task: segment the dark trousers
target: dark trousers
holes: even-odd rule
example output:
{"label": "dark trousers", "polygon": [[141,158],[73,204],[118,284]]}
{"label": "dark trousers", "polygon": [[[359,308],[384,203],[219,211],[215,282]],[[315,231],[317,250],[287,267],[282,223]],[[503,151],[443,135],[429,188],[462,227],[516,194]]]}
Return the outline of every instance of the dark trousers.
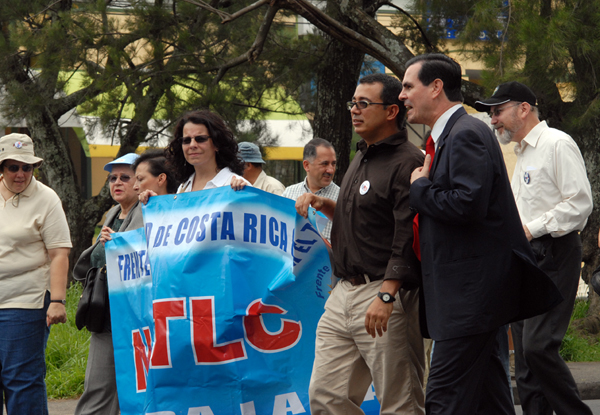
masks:
{"label": "dark trousers", "polygon": [[558,415],[592,415],[591,410],[581,401],[576,384],[568,367],[559,354],[560,345],[568,327],[577,291],[581,266],[581,240],[577,231],[560,238],[543,237],[531,241],[538,260],[538,266],[554,281],[565,300],[547,313],[526,320],[511,324],[515,349],[515,372],[518,391],[524,415],[552,415],[553,411]]}
{"label": "dark trousers", "polygon": [[500,358],[497,329],[490,332],[448,340],[436,341],[427,386],[425,407],[427,415],[506,415],[515,413],[504,367]]}

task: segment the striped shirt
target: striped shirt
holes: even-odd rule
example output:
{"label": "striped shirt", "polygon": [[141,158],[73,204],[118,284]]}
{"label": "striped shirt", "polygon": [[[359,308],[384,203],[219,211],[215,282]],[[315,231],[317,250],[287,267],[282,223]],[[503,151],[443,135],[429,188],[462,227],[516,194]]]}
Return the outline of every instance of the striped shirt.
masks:
{"label": "striped shirt", "polygon": [[[304,181],[287,187],[284,191],[282,195],[284,197],[295,200],[304,193],[314,193],[309,188],[305,177]],[[332,200],[337,201],[340,189],[339,186],[332,182],[327,186],[322,188],[316,192],[314,192],[315,195],[327,198]],[[330,241],[330,239],[332,224],[330,220],[322,232],[324,238]]]}

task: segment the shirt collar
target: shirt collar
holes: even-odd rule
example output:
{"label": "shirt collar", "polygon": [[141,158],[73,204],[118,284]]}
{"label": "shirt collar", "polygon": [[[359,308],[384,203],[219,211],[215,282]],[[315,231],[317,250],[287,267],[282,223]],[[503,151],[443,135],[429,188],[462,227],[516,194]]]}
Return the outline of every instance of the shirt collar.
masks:
{"label": "shirt collar", "polygon": [[[220,187],[224,186],[231,174],[230,168],[225,167],[219,171],[215,177],[206,183],[205,189],[216,187]],[[188,178],[181,187],[180,192],[187,192],[191,191],[195,177],[195,171]]]}
{"label": "shirt collar", "polygon": [[356,146],[357,150],[364,152],[371,147],[383,145],[393,145],[395,146],[401,144],[406,141],[407,141],[408,137],[406,129],[405,128],[400,131],[388,137],[383,140],[379,141],[369,147],[366,142],[362,139],[358,142]]}
{"label": "shirt collar", "polygon": [[224,186],[231,175],[231,172],[229,168],[225,167],[219,171],[215,177],[208,182],[207,183],[206,187],[207,187],[212,184],[212,186],[216,187],[220,187]]}
{"label": "shirt collar", "polygon": [[458,110],[462,108],[462,104],[456,104],[441,115],[435,123],[431,131],[431,136],[434,142],[437,150],[437,144],[440,137],[445,128],[447,123],[452,115]]}
{"label": "shirt collar", "polygon": [[518,154],[524,150],[526,146],[531,146],[534,148],[536,147],[543,132],[547,127],[546,121],[541,121],[525,136],[521,142],[515,145],[515,152]]}
{"label": "shirt collar", "polygon": [[316,192],[313,193],[309,187],[307,182],[307,178],[306,176],[303,182],[303,185],[306,192],[309,193],[317,194],[318,193],[327,191],[330,188],[335,185],[333,181],[328,185],[320,189]]}
{"label": "shirt collar", "polygon": [[[20,196],[24,196],[28,197],[32,196],[35,191],[37,187],[37,181],[33,175],[30,183],[24,191],[19,194]],[[0,180],[4,180],[4,176],[0,175]]]}

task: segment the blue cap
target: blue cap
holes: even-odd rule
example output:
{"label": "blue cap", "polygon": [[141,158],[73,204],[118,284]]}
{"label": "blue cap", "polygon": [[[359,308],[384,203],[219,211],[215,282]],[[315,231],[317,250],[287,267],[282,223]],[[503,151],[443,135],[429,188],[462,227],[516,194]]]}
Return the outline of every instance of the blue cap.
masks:
{"label": "blue cap", "polygon": [[104,166],[104,170],[110,173],[111,172],[114,165],[130,165],[130,166],[136,161],[139,156],[138,154],[134,153],[128,153],[119,158],[112,161],[108,163]]}
{"label": "blue cap", "polygon": [[259,147],[253,143],[247,142],[242,142],[238,144],[238,153],[243,162],[248,163],[258,163],[265,164],[265,162],[262,158]]}

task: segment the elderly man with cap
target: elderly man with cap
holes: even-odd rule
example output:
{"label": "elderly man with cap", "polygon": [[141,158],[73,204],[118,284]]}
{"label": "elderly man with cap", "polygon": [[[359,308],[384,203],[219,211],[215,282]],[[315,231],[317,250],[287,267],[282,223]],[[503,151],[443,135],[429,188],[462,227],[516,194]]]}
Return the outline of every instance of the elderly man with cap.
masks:
{"label": "elderly man with cap", "polygon": [[[138,155],[134,153],[129,153],[103,166],[109,174],[107,180],[109,184],[111,197],[117,204],[108,211],[100,234],[96,242],[82,253],[75,266],[74,277],[79,280],[84,279],[87,272],[90,268],[100,268],[106,264],[104,243],[111,238],[112,233],[133,230],[143,226],[142,210],[139,202],[137,193],[134,188],[135,180],[132,164],[137,160]],[[111,330],[110,309],[106,306],[104,316],[104,329],[92,333],[86,370],[84,392],[79,400],[74,415],[90,415],[94,414],[113,415],[119,415],[119,410],[114,361],[114,353]]]}
{"label": "elderly man with cap", "polygon": [[242,142],[238,144],[239,156],[245,164],[243,177],[251,183],[256,188],[281,196],[286,187],[278,180],[266,174],[263,170],[263,164],[266,164],[261,155],[259,147],[256,144],[248,142]]}
{"label": "elderly man with cap", "polygon": [[590,409],[581,401],[576,384],[567,366],[559,354],[560,345],[568,327],[580,279],[582,248],[579,232],[583,229],[592,210],[593,205],[590,185],[581,153],[573,139],[564,132],[549,127],[545,121],[540,121],[535,96],[528,87],[518,82],[510,82],[500,85],[489,99],[476,102],[475,107],[479,112],[489,112],[492,125],[500,142],[504,145],[514,141],[517,160],[511,184],[524,231],[536,255],[538,266],[550,276],[566,300],[546,313],[512,324],[515,343],[516,382],[524,414],[549,415],[553,413],[575,415],[592,413]]}
{"label": "elderly man with cap", "polygon": [[10,134],[0,138],[0,394],[0,409],[6,404],[7,414],[48,414],[45,384],[45,350],[51,324],[66,322],[65,304],[69,254],[71,246],[69,229],[61,201],[54,191],[36,180],[33,169],[40,167],[43,160],[35,156],[32,139],[24,134]]}

